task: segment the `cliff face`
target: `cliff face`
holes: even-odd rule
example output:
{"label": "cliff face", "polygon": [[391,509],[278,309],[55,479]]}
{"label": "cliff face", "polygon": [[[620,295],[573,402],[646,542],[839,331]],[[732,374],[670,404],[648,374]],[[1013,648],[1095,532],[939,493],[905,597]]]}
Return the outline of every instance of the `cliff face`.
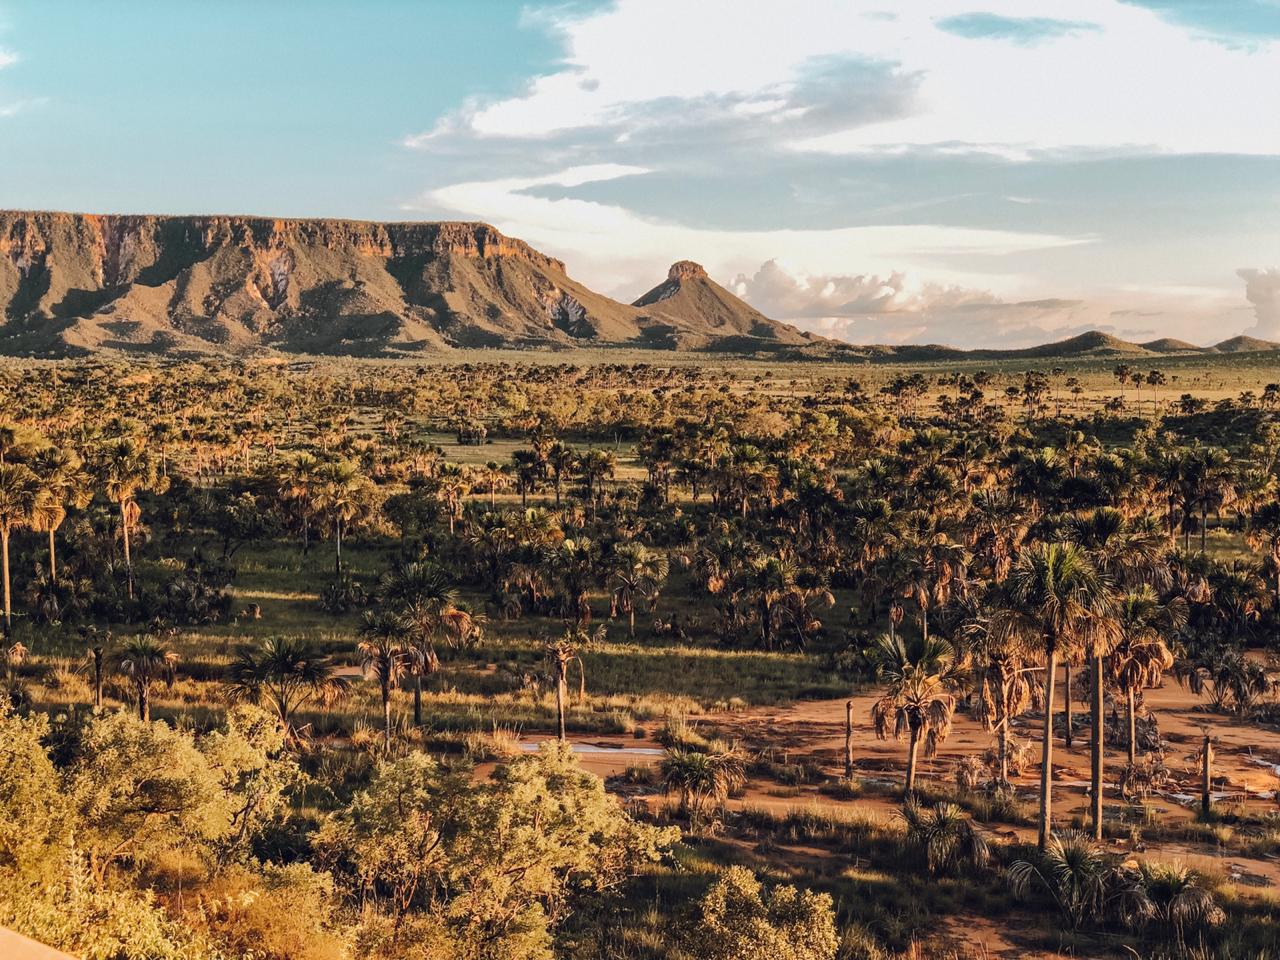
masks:
{"label": "cliff face", "polygon": [[[0,352],[49,355],[85,353],[96,349],[279,350],[342,354],[379,354],[469,346],[510,346],[632,342],[649,346],[705,345],[718,335],[688,310],[638,309],[596,294],[568,277],[563,263],[480,222],[391,223],[212,216],[91,215],[0,211]],[[766,325],[761,341],[773,340]]]}

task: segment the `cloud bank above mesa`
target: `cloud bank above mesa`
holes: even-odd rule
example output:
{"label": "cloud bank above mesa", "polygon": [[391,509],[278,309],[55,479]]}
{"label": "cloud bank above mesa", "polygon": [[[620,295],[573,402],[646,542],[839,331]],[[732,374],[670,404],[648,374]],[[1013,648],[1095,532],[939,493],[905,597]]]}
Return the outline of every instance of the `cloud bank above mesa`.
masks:
{"label": "cloud bank above mesa", "polygon": [[[1195,335],[1206,323],[1249,325],[1246,269],[1265,277],[1280,251],[1253,243],[1219,244],[1213,264],[1182,250],[1163,268],[1158,236],[1133,238],[1130,224],[1108,221],[1106,198],[1122,185],[1098,183],[1096,226],[1036,197],[1001,189],[1013,170],[1056,171],[1080,165],[1213,155],[1264,158],[1280,157],[1280,126],[1260,121],[1280,111],[1280,42],[1272,35],[1188,19],[1173,4],[1078,0],[1063,17],[1061,4],[1006,0],[972,4],[935,0],[893,5],[857,0],[802,0],[783,9],[762,0],[684,4],[668,0],[621,0],[601,10],[558,9],[530,15],[532,24],[562,37],[564,59],[514,97],[468,101],[403,141],[437,184],[403,204],[415,214],[482,218],[565,259],[581,278],[619,296],[635,295],[675,257],[695,258],[764,312],[822,332],[865,341],[933,340],[972,346],[1006,345],[1096,326],[1123,334]],[[943,190],[950,170],[969,177],[980,167],[990,183],[957,197]],[[1094,279],[1089,260],[1121,264],[1128,250],[1134,269],[1108,283]],[[924,198],[891,216],[896,190],[915,166],[922,171],[908,186]],[[1260,335],[1270,321],[1264,307],[1256,318]],[[753,196],[772,198],[753,213]]]}

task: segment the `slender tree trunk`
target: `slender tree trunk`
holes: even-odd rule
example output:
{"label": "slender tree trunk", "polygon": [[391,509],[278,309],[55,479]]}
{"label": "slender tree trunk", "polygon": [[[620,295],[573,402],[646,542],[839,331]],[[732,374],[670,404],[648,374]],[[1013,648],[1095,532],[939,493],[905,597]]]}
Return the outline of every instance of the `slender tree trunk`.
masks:
{"label": "slender tree trunk", "polygon": [[391,750],[391,714],[390,705],[391,699],[389,682],[384,681],[382,684],[382,697],[384,720],[384,750],[388,755]]}
{"label": "slender tree trunk", "polygon": [[422,694],[423,686],[421,673],[415,674],[414,700],[414,720],[415,726],[422,726]]}
{"label": "slender tree trunk", "polygon": [[1127,692],[1127,739],[1128,763],[1130,767],[1136,766],[1136,734],[1135,711],[1135,694],[1131,687]]}
{"label": "slender tree trunk", "polygon": [[1202,817],[1207,820],[1210,815],[1212,799],[1211,795],[1213,752],[1210,736],[1206,734],[1203,741],[1202,768],[1202,788],[1201,809]]}
{"label": "slender tree trunk", "polygon": [[142,721],[146,722],[150,722],[150,688],[149,683],[140,683],[138,687],[139,697],[139,714]]}
{"label": "slender tree trunk", "polygon": [[56,584],[57,580],[56,552],[55,535],[55,528],[51,525],[48,531],[49,571],[50,581]]}
{"label": "slender tree trunk", "polygon": [[1064,662],[1064,696],[1065,718],[1065,745],[1068,750],[1073,746],[1073,709],[1071,691],[1072,670],[1070,662]]}
{"label": "slender tree trunk", "polygon": [[120,512],[122,528],[122,537],[124,558],[126,567],[127,587],[127,596],[132,601],[134,593],[134,579],[131,558],[129,527],[125,500],[120,501]]}
{"label": "slender tree trunk", "polygon": [[998,740],[999,781],[1002,787],[1008,782],[1008,718],[1002,721],[999,729]]}
{"label": "slender tree trunk", "polygon": [[919,732],[913,725],[909,733],[908,761],[903,796],[904,802],[909,801],[914,793],[919,739]]}
{"label": "slender tree trunk", "polygon": [[1045,713],[1042,737],[1042,747],[1040,817],[1038,837],[1038,846],[1043,852],[1051,832],[1052,816],[1053,699],[1057,664],[1056,649],[1051,649],[1047,656],[1047,667],[1045,681]]}
{"label": "slender tree trunk", "polygon": [[1092,698],[1092,723],[1091,768],[1092,784],[1091,811],[1094,839],[1102,840],[1102,831],[1104,776],[1104,703],[1102,673],[1103,662],[1101,655],[1093,657]]}
{"label": "slender tree trunk", "polygon": [[93,649],[94,669],[94,707],[101,708],[103,704],[103,657],[104,651],[100,648]]}
{"label": "slender tree trunk", "polygon": [[853,700],[847,700],[846,705],[846,714],[844,760],[845,780],[851,780],[853,775]]}
{"label": "slender tree trunk", "polygon": [[566,739],[565,706],[566,688],[566,665],[558,662],[557,667],[556,698],[558,738],[563,743]]}
{"label": "slender tree trunk", "polygon": [[635,636],[635,610],[633,601],[629,601],[628,605],[629,609],[629,638],[634,640]]}
{"label": "slender tree trunk", "polygon": [[9,546],[10,532],[6,527],[0,530],[0,553],[2,560],[3,595],[4,603],[4,635],[7,641],[12,631],[12,623]]}

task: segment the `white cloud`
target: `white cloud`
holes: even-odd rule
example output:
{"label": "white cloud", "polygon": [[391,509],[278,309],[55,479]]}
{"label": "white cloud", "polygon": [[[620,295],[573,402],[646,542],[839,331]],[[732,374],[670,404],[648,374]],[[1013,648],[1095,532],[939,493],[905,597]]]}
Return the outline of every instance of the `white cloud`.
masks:
{"label": "white cloud", "polygon": [[18,54],[0,47],[0,69],[10,66],[18,62]]}
{"label": "white cloud", "polygon": [[1268,270],[1242,269],[1238,271],[1238,276],[1246,282],[1246,299],[1252,304],[1256,320],[1255,325],[1246,332],[1252,335],[1269,339],[1280,339],[1280,269],[1273,268]]}
{"label": "white cloud", "polygon": [[434,190],[405,208],[418,211],[440,209],[485,220],[565,260],[576,277],[620,296],[634,296],[659,279],[673,260],[686,258],[700,261],[713,276],[727,278],[780,254],[808,271],[834,273],[848,270],[851,265],[878,272],[918,269],[948,283],[990,282],[1013,288],[1017,278],[997,274],[978,276],[948,266],[945,258],[957,253],[997,256],[1087,242],[1087,238],[1074,238],[1046,234],[922,225],[735,231],[703,228],[645,218],[623,207],[572,198],[551,199],[529,193],[532,188],[551,185],[576,185],[645,171],[621,165],[606,165],[573,169],[546,176],[460,183]]}
{"label": "white cloud", "polygon": [[[774,261],[767,261],[752,273],[739,274],[729,286],[732,291],[768,315],[830,337],[860,344],[926,342],[969,348],[1029,346],[1099,328],[1136,341],[1174,334],[1198,342],[1226,337],[1223,326],[1205,323],[1207,318],[1228,316],[1239,307],[1232,294],[1210,290],[1142,291],[1140,297],[1118,288],[1089,299],[1006,299],[984,289],[925,281],[906,273],[843,275],[809,275],[793,273]],[[1268,276],[1272,297],[1280,296],[1280,271]],[[1280,322],[1280,301],[1271,302]]]}
{"label": "white cloud", "polygon": [[[1112,0],[1072,0],[1070,17],[1098,28],[1065,32],[1028,46],[999,37],[962,37],[938,27],[938,20],[975,10],[969,0],[919,0],[897,5],[895,18],[877,17],[884,0],[797,0],[782,10],[771,0],[620,0],[612,8],[588,15],[566,14],[553,21],[568,45],[563,68],[536,80],[524,95],[486,104],[472,104],[442,122],[435,133],[462,128],[482,137],[543,137],[561,132],[608,125],[639,105],[662,100],[756,95],[752,115],[763,122],[790,107],[781,92],[802,83],[806,69],[826,58],[856,58],[894,64],[901,75],[920,79],[911,109],[895,117],[814,132],[794,147],[836,152],[897,149],[930,144],[945,150],[978,150],[1020,160],[1044,151],[1078,148],[1113,151],[1280,153],[1280,126],[1266,121],[1280,110],[1280,41],[1228,46],[1162,19],[1150,10]],[[983,0],[981,11],[1010,18],[1055,17],[1064,9],[1057,0]],[[852,86],[846,93],[854,101],[864,92]],[[410,141],[422,145],[431,133]]]}

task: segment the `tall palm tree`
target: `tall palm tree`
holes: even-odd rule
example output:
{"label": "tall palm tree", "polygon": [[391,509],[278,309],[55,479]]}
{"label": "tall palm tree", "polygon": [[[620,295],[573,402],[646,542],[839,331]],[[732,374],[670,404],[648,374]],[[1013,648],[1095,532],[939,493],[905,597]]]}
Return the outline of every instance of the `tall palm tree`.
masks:
{"label": "tall palm tree", "polygon": [[1162,603],[1152,587],[1144,585],[1120,598],[1116,611],[1119,633],[1119,638],[1108,660],[1108,678],[1113,685],[1127,697],[1127,742],[1128,764],[1132,767],[1136,762],[1135,695],[1140,690],[1158,683],[1162,674],[1174,665],[1174,656],[1165,639],[1186,621],[1186,604],[1179,596],[1167,603]]}
{"label": "tall palm tree", "polygon": [[10,539],[14,530],[30,526],[41,507],[42,497],[38,478],[26,465],[0,462],[0,575],[3,581],[4,617],[4,635],[7,641],[12,631],[12,611],[10,565]]}
{"label": "tall palm tree", "polygon": [[34,526],[48,534],[49,578],[53,582],[57,583],[56,534],[66,517],[68,508],[83,509],[93,497],[90,479],[79,456],[69,449],[51,446],[37,454],[32,461],[32,467],[38,478],[46,508],[36,517]]}
{"label": "tall palm tree", "polygon": [[319,511],[330,523],[335,535],[335,576],[341,577],[342,572],[342,544],[344,534],[348,527],[367,507],[372,497],[373,484],[360,470],[357,464],[346,460],[336,460],[321,464],[316,471],[317,486],[316,503]]}
{"label": "tall palm tree", "polygon": [[406,628],[412,654],[411,672],[414,678],[414,724],[420,726],[422,722],[422,700],[423,678],[439,670],[439,658],[436,647],[437,639],[442,636],[462,639],[466,632],[460,628],[459,618],[469,618],[469,613],[457,607],[457,592],[443,570],[432,562],[414,561],[390,570],[382,579],[378,590]]}
{"label": "tall palm tree", "polygon": [[138,492],[150,490],[162,493],[167,487],[167,479],[160,475],[156,460],[138,437],[121,437],[101,450],[97,459],[97,472],[108,498],[118,506],[127,579],[128,597],[133,599],[134,577],[129,534],[141,515],[136,499]]}
{"label": "tall palm tree", "polygon": [[394,687],[411,667],[413,656],[408,641],[408,631],[402,619],[392,613],[367,611],[363,619],[358,646],[362,668],[366,673],[372,671],[379,684],[384,720],[384,748],[389,754],[391,747],[391,695]]}
{"label": "tall palm tree", "polygon": [[640,543],[623,543],[615,547],[610,558],[610,578],[616,586],[614,593],[616,604],[620,610],[628,615],[629,623],[628,635],[632,640],[635,636],[635,597],[640,596],[654,596],[666,579],[669,571],[669,561],[665,554],[652,551]]}
{"label": "tall palm tree", "polygon": [[872,706],[871,717],[877,736],[886,740],[891,729],[896,739],[908,738],[908,761],[903,794],[904,801],[910,801],[914,793],[918,747],[922,737],[925,742],[925,754],[928,758],[936,753],[937,745],[948,737],[956,705],[954,692],[956,680],[954,650],[948,642],[937,637],[923,638],[909,645],[899,636],[881,635],[872,650],[880,679],[886,688],[882,697]]}
{"label": "tall palm tree", "polygon": [[1042,737],[1042,753],[1039,846],[1043,850],[1051,833],[1052,804],[1053,694],[1059,657],[1084,649],[1094,649],[1100,637],[1114,631],[1114,621],[1110,619],[1111,599],[1107,581],[1097,570],[1085,551],[1072,544],[1048,543],[1025,552],[1011,570],[1000,606],[992,619],[996,635],[1024,644],[1045,658],[1045,714]]}
{"label": "tall palm tree", "polygon": [[560,506],[563,478],[573,470],[578,461],[578,456],[572,448],[557,440],[548,448],[546,456],[546,464],[551,470],[556,507]]}
{"label": "tall palm tree", "polygon": [[118,653],[118,670],[129,678],[137,696],[139,715],[144,722],[150,722],[151,691],[155,683],[163,681],[172,685],[179,656],[155,635],[136,635],[125,643]]}
{"label": "tall palm tree", "polygon": [[562,741],[566,740],[566,708],[568,675],[571,664],[577,662],[580,673],[580,695],[585,695],[585,669],[582,659],[582,653],[591,646],[603,640],[605,633],[603,624],[592,634],[581,629],[568,630],[560,637],[547,643],[544,650],[547,661],[552,670],[556,685],[557,727],[558,738]]}
{"label": "tall palm tree", "polygon": [[311,703],[320,703],[327,706],[346,694],[351,683],[347,678],[336,675],[331,659],[306,640],[290,637],[268,637],[260,648],[242,647],[229,667],[227,674],[227,688],[231,699],[266,704],[274,711],[290,740],[294,738],[293,717],[296,711]]}

